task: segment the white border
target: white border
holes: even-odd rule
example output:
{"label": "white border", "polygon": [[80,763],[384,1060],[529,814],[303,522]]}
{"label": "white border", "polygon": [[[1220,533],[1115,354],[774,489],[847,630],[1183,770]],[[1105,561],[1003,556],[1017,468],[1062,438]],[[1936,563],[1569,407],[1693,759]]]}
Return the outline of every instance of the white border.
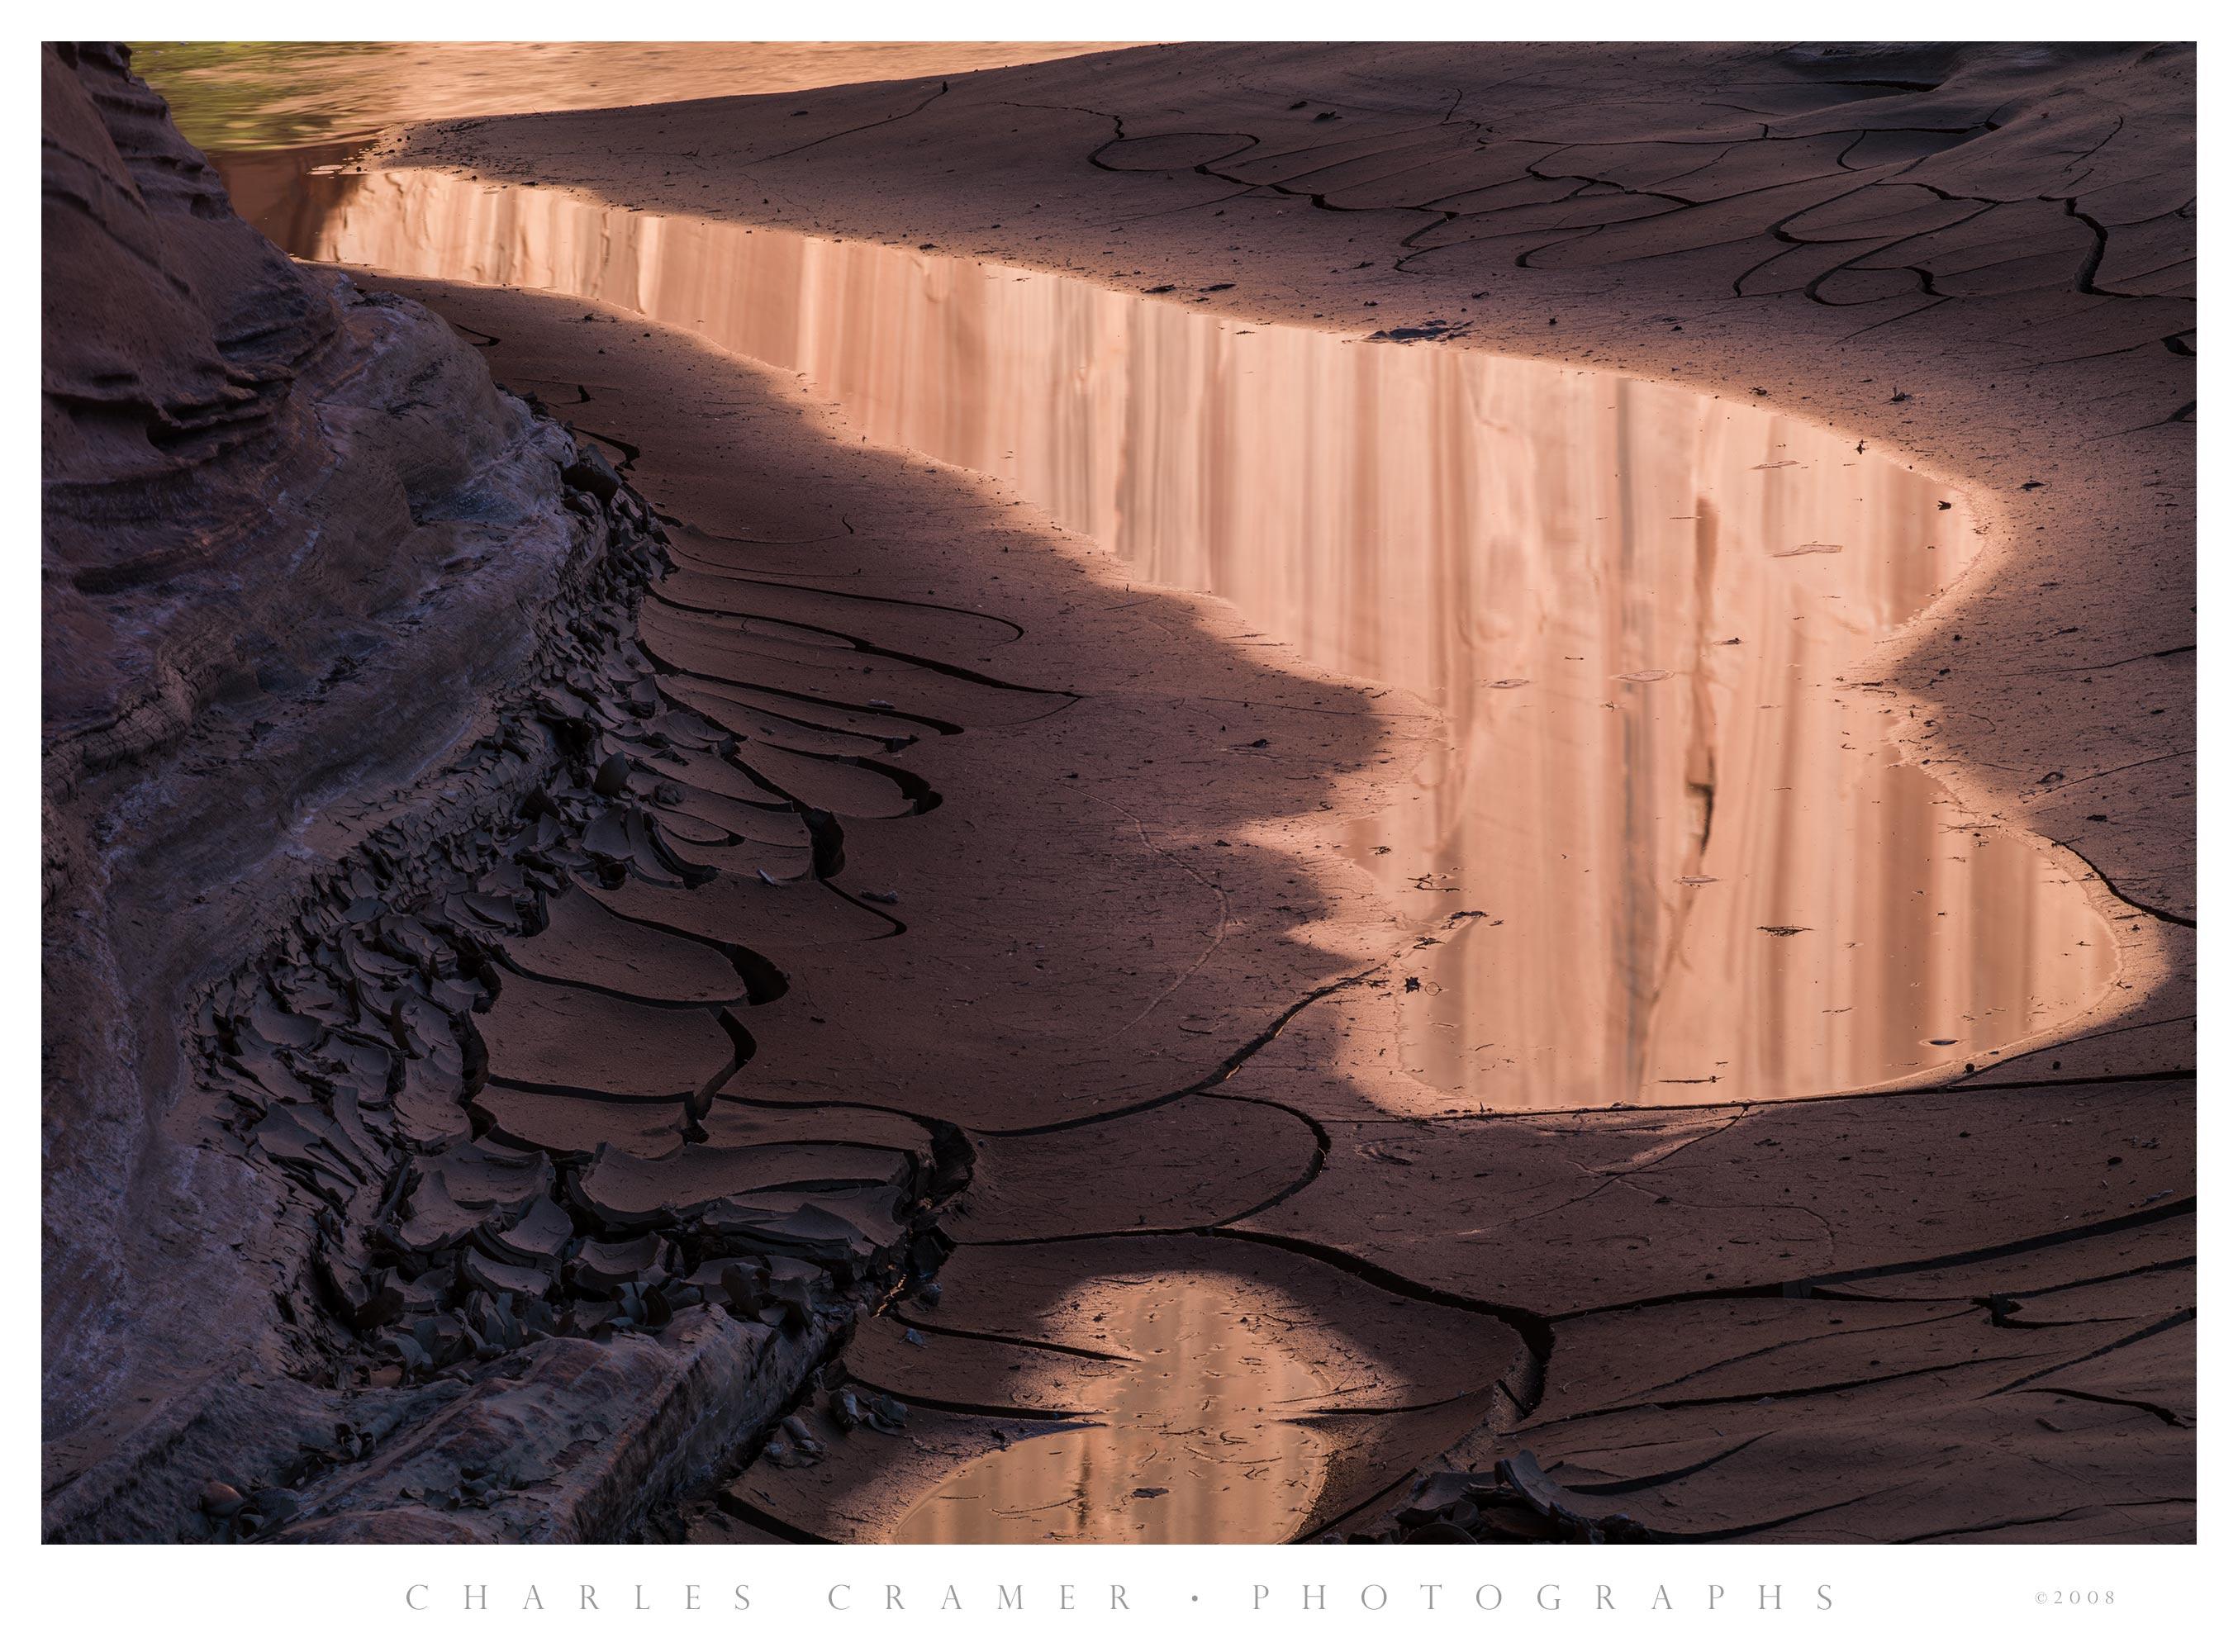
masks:
{"label": "white border", "polygon": [[[172,1648],[277,1644],[487,1647],[528,1632],[540,1645],[754,1645],[767,1633],[887,1648],[1039,1644],[1137,1647],[1146,1633],[1228,1638],[1265,1632],[1285,1646],[1359,1645],[1367,1636],[1455,1635],[1473,1646],[1515,1635],[1587,1646],[1806,1644],[1889,1650],[1897,1634],[1942,1649],[2001,1634],[2032,1649],[2203,1631],[2229,1526],[2216,1495],[2228,1482],[2219,1410],[2200,1431],[2202,1541],[2197,1549],[1745,1547],[1628,1550],[1294,1549],[557,1549],[546,1550],[51,1549],[37,1553],[36,1317],[21,1281],[3,1364],[12,1505],[9,1604],[27,1644],[122,1645],[136,1631]],[[1285,7],[1154,1],[1050,7],[1012,3],[929,7],[869,3],[817,10],[815,39],[1190,38],[1460,38],[1491,28],[1510,39],[1787,39],[1800,26],[1867,28],[1882,38],[2100,38],[2114,23],[2135,37],[2204,38],[2200,117],[2209,286],[2221,268],[2216,162],[2230,155],[2219,75],[2223,20],[2202,4],[1883,3],[1866,15],[1813,13],[1788,3],[1492,9],[1430,0],[1398,13],[1305,0]],[[566,1],[526,8],[397,0],[375,10],[332,14],[270,3],[104,6],[70,18],[79,30],[122,37],[288,38],[378,23],[383,38],[796,38],[797,8],[688,4],[622,9]],[[0,667],[15,688],[3,771],[17,803],[0,811],[16,877],[5,888],[7,1048],[17,1054],[19,1155],[10,1167],[20,1257],[36,1246],[37,1171],[29,1143],[36,995],[30,877],[38,816],[35,788],[38,605],[30,573],[37,453],[27,387],[6,403],[13,547]],[[2215,673],[2202,685],[2202,819],[2228,822],[2230,687]],[[2202,493],[2202,596],[2208,624],[2230,618],[2230,506],[2212,485]],[[5,109],[17,225],[30,222],[35,59],[28,30],[10,59],[23,93]],[[2203,1213],[2209,1306],[2202,1321],[2202,1390],[2228,1370],[2221,1320],[2224,1221],[2213,1198]],[[37,351],[35,260],[5,270],[15,383],[26,387]],[[2208,1047],[2200,1120],[2205,1161],[2218,1176],[2227,1162],[2226,1054]],[[2228,1004],[2226,949],[2211,927],[2199,972],[2205,1006]],[[2201,361],[2207,436],[2220,428],[2214,386],[2227,373],[2213,325]],[[2219,915],[2228,873],[2212,853],[2201,857],[2202,906]],[[2112,1603],[2052,1605],[2055,1590],[2110,1591]],[[1471,1593],[1486,1581],[1502,1590],[1499,1609],[1480,1610]],[[1760,1609],[1756,1591],[1778,1584],[1781,1609]],[[1000,1604],[1003,1584],[1024,1589],[1021,1608]],[[487,1609],[468,1612],[464,1591],[478,1583]],[[887,1584],[902,1589],[903,1610],[884,1609]],[[1303,1590],[1318,1584],[1327,1604],[1308,1609]],[[1654,1609],[1656,1583],[1669,1586],[1670,1610]],[[1110,1609],[1112,1585],[1126,1590],[1128,1610]]]}

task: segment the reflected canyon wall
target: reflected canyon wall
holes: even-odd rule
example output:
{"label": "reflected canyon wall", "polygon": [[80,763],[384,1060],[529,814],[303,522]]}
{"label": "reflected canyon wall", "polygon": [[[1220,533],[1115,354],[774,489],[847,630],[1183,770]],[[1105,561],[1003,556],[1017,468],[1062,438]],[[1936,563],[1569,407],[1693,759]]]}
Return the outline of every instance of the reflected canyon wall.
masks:
{"label": "reflected canyon wall", "polygon": [[978,1456],[925,1493],[897,1523],[891,1540],[898,1543],[1280,1543],[1293,1539],[1314,1510],[1327,1485],[1328,1450],[1311,1426],[1317,1406],[1337,1404],[1328,1371],[1361,1351],[1291,1350],[1301,1322],[1325,1338],[1334,1335],[1302,1305],[1241,1277],[1149,1272],[1083,1280],[1036,1329],[1056,1346],[1098,1343],[1122,1351],[1098,1379],[1068,1398],[1087,1425],[1044,1432]]}
{"label": "reflected canyon wall", "polygon": [[1378,1099],[1407,1110],[1520,1108],[1807,1094],[1911,1080],[1990,1057],[2085,1014],[2109,985],[2114,947],[2083,892],[2027,843],[1967,818],[1884,741],[1873,687],[1840,680],[1869,645],[1914,617],[1966,563],[1976,538],[1966,509],[1929,479],[1821,428],[1686,390],[1455,348],[1259,327],[1063,277],[912,250],[618,209],[560,192],[407,170],[308,175],[284,228],[298,254],[410,275],[548,289],[640,313],[806,379],[864,436],[998,477],[1155,582],[1216,593],[1321,667],[1410,691],[1443,712],[1451,735],[1384,817],[1353,827],[1347,843],[1410,917],[1484,911],[1396,1002],[1399,1079],[1382,1074]]}

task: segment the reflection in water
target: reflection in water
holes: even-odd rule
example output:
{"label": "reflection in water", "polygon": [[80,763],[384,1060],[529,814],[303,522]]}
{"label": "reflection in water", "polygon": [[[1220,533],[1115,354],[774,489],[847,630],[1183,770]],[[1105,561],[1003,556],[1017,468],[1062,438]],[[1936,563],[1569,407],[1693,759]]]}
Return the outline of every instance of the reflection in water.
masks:
{"label": "reflection in water", "polygon": [[2114,947],[2083,894],[2023,842],[1970,823],[1882,737],[1886,702],[1840,675],[1926,603],[1968,558],[1972,525],[1925,479],[1805,424],[1684,390],[1446,347],[1381,345],[1296,327],[1254,327],[1065,277],[897,248],[612,208],[563,192],[410,170],[308,178],[314,208],[278,227],[297,254],[407,274],[553,290],[639,312],[805,378],[868,438],[995,475],[1158,582],[1218,593],[1323,667],[1414,691],[1445,713],[1451,735],[1383,817],[1354,829],[1347,845],[1411,918],[1483,911],[1394,997],[1399,1076],[1387,1027],[1345,1061],[1386,1106],[1491,1110],[1805,1094],[1891,1082],[1976,1060],[2081,1014],[2106,988]]}
{"label": "reflection in water", "polygon": [[1091,1426],[1028,1439],[979,1458],[936,1488],[899,1523],[892,1541],[907,1543],[1100,1542],[1158,1543],[1276,1543],[1294,1536],[1321,1489],[1326,1456],[1314,1431],[1295,1420],[1325,1395],[1320,1375],[1281,1345],[1280,1316],[1234,1280],[1189,1274],[1090,1281],[1068,1314],[1039,1334],[1062,1343],[1069,1328],[1088,1321],[1130,1360],[1085,1387],[1069,1402],[1096,1419]]}

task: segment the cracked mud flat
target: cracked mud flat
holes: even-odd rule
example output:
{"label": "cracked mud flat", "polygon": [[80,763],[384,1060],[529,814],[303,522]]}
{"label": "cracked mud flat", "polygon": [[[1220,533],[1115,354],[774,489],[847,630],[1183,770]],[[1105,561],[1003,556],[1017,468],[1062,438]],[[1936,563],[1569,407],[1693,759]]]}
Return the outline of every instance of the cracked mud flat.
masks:
{"label": "cracked mud flat", "polygon": [[[661,1267],[758,1315],[785,1269],[732,1284],[721,1252],[818,1262],[864,1246],[900,1285],[745,1472],[725,1473],[680,1512],[699,1539],[1243,1538],[1395,1530],[1473,1538],[2187,1539],[2190,1536],[2190,1085],[2187,1077],[2075,1082],[2047,1066],[2122,970],[2160,955],[2121,905],[2038,843],[1981,821],[1882,750],[1871,697],[1833,680],[1961,572],[1975,500],[1890,467],[1877,485],[1798,476],[1859,458],[1852,445],[1655,387],[1493,386],[1494,423],[1554,428],[1524,473],[1623,473],[1573,492],[1582,525],[1480,575],[1535,594],[1528,623],[1362,637],[1321,591],[1410,612],[1333,548],[1301,591],[1232,523],[1281,497],[1254,467],[1250,433],[1193,427],[1142,387],[1162,473],[1206,455],[1204,493],[1234,486],[1241,508],[1144,528],[1137,507],[1097,519],[1122,470],[1095,443],[867,400],[880,347],[933,383],[951,344],[909,320],[909,286],[969,287],[942,261],[864,249],[856,280],[726,289],[852,294],[847,332],[903,342],[818,357],[813,327],[756,354],[805,374],[798,392],[704,347],[749,342],[685,314],[722,270],[674,254],[685,232],[642,215],[603,263],[543,279],[599,303],[470,289],[415,289],[485,341],[496,373],[602,442],[665,519],[676,572],[652,587],[633,644],[677,709],[622,783],[641,799],[642,849],[625,836],[547,905],[551,926],[497,941],[486,1086],[469,1099],[486,1145],[560,1164],[573,1244],[655,1241]],[[445,271],[512,283],[580,202],[432,212],[367,261],[419,243],[497,264]],[[1555,796],[1563,823],[1606,834],[1630,882],[1533,909],[1528,893],[1556,872],[1500,836]],[[1453,591],[1439,526],[1528,540],[1546,500],[1370,523],[1381,556],[1420,538],[1425,593]],[[1732,981],[1659,1032],[1598,1004],[1561,1025],[1562,986],[1631,973],[1647,1004],[1722,963]],[[1089,347],[1195,346],[1199,363],[1268,360],[1192,319],[1066,317]],[[1447,346],[1295,347],[1375,352],[1348,390],[1385,390],[1376,423],[1420,415]],[[408,174],[352,188],[424,207],[453,181]],[[1836,974],[1840,950],[1902,961],[1901,981]],[[1793,701],[1783,744],[1751,721],[1776,682]],[[1791,651],[1750,664],[1746,634],[1778,624]],[[800,1193],[843,1226],[818,1257]],[[1865,1018],[1825,1031],[1831,1000],[1863,996]],[[993,477],[976,479],[883,450],[910,446]],[[1464,1060],[1488,1034],[1517,1047],[1505,1064]],[[1541,570],[1595,569],[1591,601]],[[1841,866],[1778,847],[1831,836]],[[1130,582],[1209,585],[1233,606]]]}

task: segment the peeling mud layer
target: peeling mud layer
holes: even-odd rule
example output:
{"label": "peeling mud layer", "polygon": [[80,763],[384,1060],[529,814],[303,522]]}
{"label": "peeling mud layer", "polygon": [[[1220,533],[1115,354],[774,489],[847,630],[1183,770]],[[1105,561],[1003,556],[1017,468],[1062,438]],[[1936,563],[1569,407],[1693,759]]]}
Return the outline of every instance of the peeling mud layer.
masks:
{"label": "peeling mud layer", "polygon": [[[663,1536],[694,1541],[2188,1541],[2195,1487],[2188,823],[2158,796],[2057,868],[2119,955],[2087,1033],[1875,1094],[1603,1093],[1493,1105],[1395,1058],[1452,950],[1536,929],[1436,871],[1394,879],[1374,848],[1452,757],[1453,716],[1395,672],[1340,671],[1248,605],[1156,585],[1022,467],[942,463],[982,426],[866,439],[861,387],[743,361],[706,313],[646,287],[615,235],[590,294],[389,281],[401,297],[329,301],[404,321],[486,410],[463,433],[530,444],[522,494],[412,492],[410,522],[553,522],[544,586],[459,615],[518,649],[441,699],[457,722],[356,719],[394,742],[341,773],[243,763],[323,705],[283,678],[185,697],[177,735],[50,794],[49,1023],[125,1026],[138,1048],[49,1055],[49,1533],[320,1541]],[[2109,272],[2116,222],[2078,169],[2102,165],[2150,233],[2188,241],[2188,198],[2154,205],[2188,152],[2188,59],[2139,50],[1834,52],[1173,48],[961,77],[421,130],[405,158],[572,185],[594,203],[990,251],[1228,313],[1379,332],[1363,351],[1454,352],[1484,342],[1621,366],[1753,388],[1936,463],[1990,548],[1916,626],[1888,627],[1864,682],[1798,682],[1798,700],[1910,711],[1904,745],[1982,818],[1923,825],[1909,853],[1965,862],[2061,825],[2065,776],[2179,767],[2189,706],[2066,652],[2117,641],[2168,671],[2187,651],[2188,425],[2083,430],[2106,401],[2162,394],[2189,346],[2164,268]],[[247,773],[295,802],[287,875],[219,862],[247,834],[175,828]],[[56,965],[104,946],[116,912],[222,966],[112,984]],[[454,253],[553,255],[516,184],[464,207]],[[2088,369],[2023,361],[1996,416],[1974,369],[2057,326],[2109,347]],[[1836,272],[1758,291],[1725,267],[1824,242]],[[1844,546],[1803,534],[1766,542],[1780,581],[1832,578]],[[1632,661],[1606,710],[1647,730],[1672,672]],[[269,376],[271,402],[318,407],[320,363],[351,357],[334,342]],[[2078,279],[2027,202],[2103,238]],[[1914,194],[2000,213],[1990,255]],[[56,855],[57,818],[107,849],[102,882]],[[153,1141],[138,1175],[72,1169],[121,1140]],[[402,390],[380,397],[385,440],[423,433]],[[1961,734],[1957,713],[1993,680],[2001,724]],[[1896,246],[1905,292],[1848,289]],[[1811,932],[1774,915],[1745,943],[1778,949]],[[182,492],[256,496],[221,464]],[[1793,486],[1771,457],[1718,486]],[[487,388],[488,374],[569,422],[569,434]],[[261,251],[275,286],[330,291]],[[135,836],[159,787],[169,840]],[[1996,673],[2056,675],[2041,699]]]}

